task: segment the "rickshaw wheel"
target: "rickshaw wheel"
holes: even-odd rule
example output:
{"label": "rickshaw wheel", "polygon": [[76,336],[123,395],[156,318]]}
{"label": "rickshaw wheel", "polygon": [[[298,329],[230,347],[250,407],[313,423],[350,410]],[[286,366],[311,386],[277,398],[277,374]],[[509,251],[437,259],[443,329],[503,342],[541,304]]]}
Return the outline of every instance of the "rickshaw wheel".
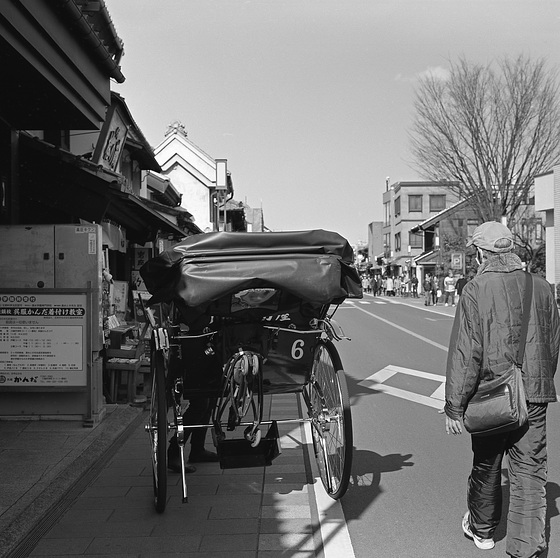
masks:
{"label": "rickshaw wheel", "polygon": [[152,450],[153,483],[155,508],[160,513],[165,510],[167,494],[167,401],[165,387],[165,361],[162,353],[154,351],[151,356],[152,370],[152,388],[149,421],[149,431],[151,440]]}
{"label": "rickshaw wheel", "polygon": [[328,495],[336,500],[344,495],[348,487],[352,464],[353,440],[351,414],[347,384],[341,361],[337,351],[332,342],[326,341],[318,344],[315,350],[311,379],[306,387],[314,450],[321,479]]}

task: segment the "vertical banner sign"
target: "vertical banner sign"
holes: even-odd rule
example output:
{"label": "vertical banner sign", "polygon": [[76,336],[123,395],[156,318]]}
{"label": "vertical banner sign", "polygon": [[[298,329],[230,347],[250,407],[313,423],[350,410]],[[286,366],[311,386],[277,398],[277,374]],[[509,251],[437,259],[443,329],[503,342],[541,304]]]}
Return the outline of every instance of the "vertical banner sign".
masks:
{"label": "vertical banner sign", "polygon": [[86,293],[9,294],[0,292],[0,388],[9,387],[66,387],[87,386],[87,339],[88,329],[87,302]]}
{"label": "vertical banner sign", "polygon": [[128,132],[128,128],[119,110],[114,104],[109,109],[98,140],[92,159],[96,163],[111,171],[117,172],[117,168],[125,143]]}

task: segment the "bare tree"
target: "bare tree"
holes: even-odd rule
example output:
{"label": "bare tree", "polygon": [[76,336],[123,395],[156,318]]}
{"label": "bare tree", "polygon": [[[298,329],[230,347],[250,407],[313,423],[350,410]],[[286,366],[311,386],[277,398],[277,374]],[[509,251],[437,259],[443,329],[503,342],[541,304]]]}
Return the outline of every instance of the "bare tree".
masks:
{"label": "bare tree", "polygon": [[415,116],[410,136],[415,166],[426,179],[450,182],[449,187],[462,199],[469,199],[482,221],[499,220],[505,215],[509,225],[514,219],[520,204],[526,203],[533,180],[537,174],[547,171],[560,160],[560,103],[556,72],[548,72],[544,60],[531,61],[523,55],[513,60],[505,59],[497,63],[497,72],[491,65],[485,66],[470,63],[463,59],[452,65],[447,80],[431,74],[420,81],[414,102]]}

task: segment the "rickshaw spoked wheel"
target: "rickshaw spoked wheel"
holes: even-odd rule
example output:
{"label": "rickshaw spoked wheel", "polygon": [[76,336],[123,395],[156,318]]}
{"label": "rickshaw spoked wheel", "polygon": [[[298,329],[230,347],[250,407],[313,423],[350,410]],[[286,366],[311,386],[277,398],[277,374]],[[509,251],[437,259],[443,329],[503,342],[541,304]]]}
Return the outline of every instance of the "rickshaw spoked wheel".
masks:
{"label": "rickshaw spoked wheel", "polygon": [[167,435],[168,431],[167,418],[167,407],[165,367],[164,354],[160,351],[152,351],[151,357],[152,369],[152,389],[149,422],[149,431],[152,447],[153,484],[154,492],[154,501],[156,510],[161,513],[165,510],[167,495]]}
{"label": "rickshaw spoked wheel", "polygon": [[353,443],[352,422],[347,383],[338,352],[331,341],[322,341],[316,346],[310,382],[306,386],[306,401],[311,422],[313,445],[321,480],[328,495],[335,500],[341,498],[347,490],[351,474]]}

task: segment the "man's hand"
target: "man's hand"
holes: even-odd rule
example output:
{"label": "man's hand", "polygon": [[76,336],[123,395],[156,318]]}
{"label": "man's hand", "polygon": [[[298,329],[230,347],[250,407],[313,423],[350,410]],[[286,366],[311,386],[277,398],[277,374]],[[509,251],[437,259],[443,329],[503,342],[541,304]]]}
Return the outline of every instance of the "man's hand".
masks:
{"label": "man's hand", "polygon": [[450,418],[451,417],[446,416],[446,430],[447,434],[459,435],[462,434],[463,429],[462,426],[462,421]]}

